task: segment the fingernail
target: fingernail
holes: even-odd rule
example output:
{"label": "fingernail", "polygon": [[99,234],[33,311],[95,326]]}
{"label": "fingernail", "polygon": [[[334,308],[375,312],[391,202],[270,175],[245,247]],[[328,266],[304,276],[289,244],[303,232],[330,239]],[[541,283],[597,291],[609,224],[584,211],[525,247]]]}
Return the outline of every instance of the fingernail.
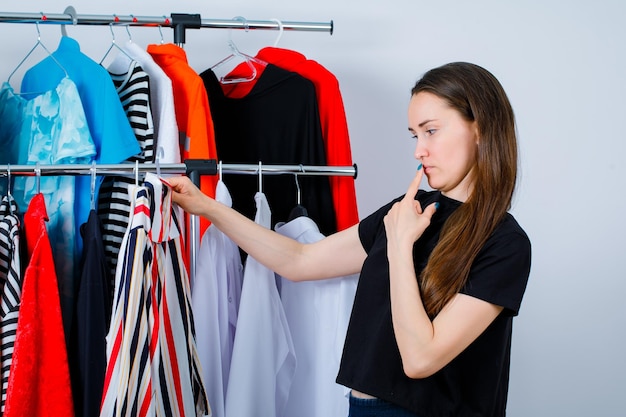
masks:
{"label": "fingernail", "polygon": [[422,167],[422,163],[419,163],[418,168],[417,166],[417,171],[419,171]]}

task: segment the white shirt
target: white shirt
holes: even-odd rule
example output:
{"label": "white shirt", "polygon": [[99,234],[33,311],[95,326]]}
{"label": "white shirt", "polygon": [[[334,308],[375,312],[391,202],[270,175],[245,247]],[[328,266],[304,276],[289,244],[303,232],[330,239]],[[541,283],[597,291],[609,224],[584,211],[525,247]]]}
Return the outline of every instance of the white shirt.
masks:
{"label": "white shirt", "polygon": [[149,76],[150,82],[150,101],[153,118],[154,127],[155,149],[155,155],[158,155],[158,151],[159,147],[163,148],[163,153],[159,160],[162,163],[181,163],[179,133],[176,119],[174,103],[173,89],[171,80],[154,60],[149,53],[133,42],[129,41],[122,46],[122,50],[127,53],[130,58],[135,59]]}
{"label": "white shirt", "polygon": [[[281,277],[281,298],[293,340],[298,365],[292,384],[285,412],[286,416],[311,417],[348,416],[348,388],[335,383],[358,279],[358,274],[339,278],[317,281],[293,282]],[[324,238],[314,221],[307,217],[299,217],[287,223],[280,223],[275,226],[277,232],[303,243],[313,243]]]}
{"label": "white shirt", "polygon": [[[228,385],[225,408],[227,417],[290,417],[284,411],[291,383],[295,372],[296,362],[293,345],[287,322],[276,286],[275,274],[249,256],[244,269],[244,277]],[[271,213],[265,196],[259,192],[255,196],[257,211],[255,218],[256,223],[271,228]]]}
{"label": "white shirt", "polygon": [[[225,417],[224,404],[229,372],[243,278],[243,269],[240,252],[236,244],[212,224],[205,232],[199,248],[196,265],[196,272],[192,286],[192,299],[197,345],[207,394],[214,417]],[[216,189],[216,200],[231,208],[232,200],[227,188],[223,181],[218,181]]]}

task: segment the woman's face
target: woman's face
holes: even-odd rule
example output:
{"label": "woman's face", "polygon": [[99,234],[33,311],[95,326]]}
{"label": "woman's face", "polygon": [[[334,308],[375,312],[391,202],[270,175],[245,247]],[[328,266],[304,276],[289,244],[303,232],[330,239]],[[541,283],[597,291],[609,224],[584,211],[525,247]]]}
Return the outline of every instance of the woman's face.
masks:
{"label": "woman's face", "polygon": [[420,92],[411,98],[408,110],[409,130],[417,140],[415,151],[415,157],[421,162],[430,187],[440,190],[444,195],[459,201],[466,201],[472,190],[472,172],[476,161],[478,146],[478,136],[476,122],[470,122],[461,117],[460,113],[451,107],[443,100],[434,94],[426,92]]}

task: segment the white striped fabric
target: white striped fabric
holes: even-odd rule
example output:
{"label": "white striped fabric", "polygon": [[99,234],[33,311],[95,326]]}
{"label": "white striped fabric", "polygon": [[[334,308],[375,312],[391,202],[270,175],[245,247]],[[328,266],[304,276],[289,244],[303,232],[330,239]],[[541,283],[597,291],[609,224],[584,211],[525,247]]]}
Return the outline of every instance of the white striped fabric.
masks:
{"label": "white striped fabric", "polygon": [[[111,64],[108,70],[130,124],[141,149],[141,153],[128,159],[128,162],[154,162],[154,128],[149,93],[149,76],[136,61],[125,60],[123,55],[119,55]],[[111,277],[115,276],[116,263],[122,240],[127,228],[130,217],[130,202],[129,187],[133,185],[135,181],[133,177],[118,176],[108,176],[103,180],[98,197],[98,212],[102,225],[105,256],[111,271]]]}
{"label": "white striped fabric", "polygon": [[18,319],[22,283],[20,256],[19,221],[17,215],[18,209],[14,200],[4,197],[0,205],[0,291],[2,295],[0,302],[0,350],[2,369],[2,389],[0,414],[4,412],[9,377]]}
{"label": "white striped fabric", "polygon": [[172,209],[171,190],[152,174],[147,174],[145,186],[134,190],[133,215],[122,245],[118,262],[112,319],[107,342],[107,366],[101,416],[204,416],[210,414],[195,343],[195,332],[191,308],[189,282],[182,256],[182,241],[180,226]]}

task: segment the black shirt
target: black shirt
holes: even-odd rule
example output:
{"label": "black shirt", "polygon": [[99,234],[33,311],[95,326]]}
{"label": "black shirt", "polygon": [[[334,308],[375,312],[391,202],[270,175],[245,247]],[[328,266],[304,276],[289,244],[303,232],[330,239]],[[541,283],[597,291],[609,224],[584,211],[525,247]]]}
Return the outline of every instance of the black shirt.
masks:
{"label": "black shirt", "polygon": [[[261,164],[326,165],[326,157],[315,87],[311,81],[296,73],[268,64],[263,71],[250,92],[242,98],[231,98],[224,95],[222,87],[215,74],[209,69],[200,74],[207,92],[214,126],[218,158],[225,163],[240,164]],[[325,236],[337,231],[336,220],[329,179],[323,176],[299,176],[298,180],[301,191],[302,204],[307,210],[309,217],[315,221]],[[294,175],[263,175],[262,186],[272,213],[272,228],[277,222],[288,221],[290,213],[297,203],[297,187]],[[228,187],[233,200],[232,207],[253,220],[256,212],[254,196],[259,189],[259,182],[256,175],[226,175],[223,180]]]}
{"label": "black shirt", "polygon": [[[526,286],[530,268],[531,246],[526,234],[510,214],[505,217],[481,250],[472,265],[468,280],[461,292],[505,308],[491,325],[464,351],[434,375],[421,379],[411,379],[405,375],[392,324],[389,285],[389,268],[387,256],[387,243],[383,219],[397,198],[360,222],[359,231],[361,242],[368,255],[362,269],[347,334],[337,382],[346,386],[401,406],[423,417],[466,416],[505,416],[509,374],[510,353],[513,316],[517,315]],[[461,203],[443,196],[440,192],[427,192],[420,190],[416,197],[424,207],[436,200],[440,205],[429,226],[414,246],[414,261],[418,277],[437,241],[444,222]]]}

